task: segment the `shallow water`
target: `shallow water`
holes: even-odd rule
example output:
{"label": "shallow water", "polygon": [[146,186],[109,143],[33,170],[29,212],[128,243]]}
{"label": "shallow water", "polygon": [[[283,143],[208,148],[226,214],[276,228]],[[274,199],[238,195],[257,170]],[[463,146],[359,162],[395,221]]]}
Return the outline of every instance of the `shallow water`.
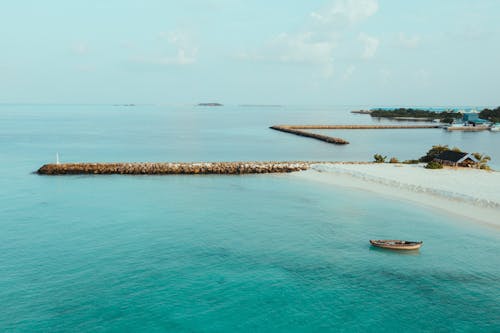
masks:
{"label": "shallow water", "polygon": [[[43,177],[29,173],[45,162],[53,162],[56,150],[64,161],[294,160],[364,159],[373,142],[340,147],[268,130],[266,126],[281,123],[352,123],[352,116],[342,108],[283,108],[268,110],[242,108],[140,107],[132,108],[101,106],[0,106],[0,150],[3,174],[0,180],[0,268],[0,331],[177,331],[182,332],[265,331],[390,331],[415,329],[421,331],[496,331],[500,329],[500,285],[499,232],[401,201],[378,197],[369,193],[313,183],[287,175],[209,176],[97,176]],[[394,238],[425,240],[421,252],[397,253],[370,248],[368,238]],[[494,150],[479,139],[484,151]]]}

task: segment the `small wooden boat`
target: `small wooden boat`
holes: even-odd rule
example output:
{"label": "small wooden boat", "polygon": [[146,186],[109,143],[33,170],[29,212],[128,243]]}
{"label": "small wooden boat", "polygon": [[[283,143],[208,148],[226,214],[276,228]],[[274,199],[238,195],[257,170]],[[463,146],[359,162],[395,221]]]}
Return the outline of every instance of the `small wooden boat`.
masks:
{"label": "small wooden boat", "polygon": [[373,246],[383,248],[397,250],[416,250],[420,248],[424,242],[420,241],[416,241],[394,240],[370,240],[370,244]]}

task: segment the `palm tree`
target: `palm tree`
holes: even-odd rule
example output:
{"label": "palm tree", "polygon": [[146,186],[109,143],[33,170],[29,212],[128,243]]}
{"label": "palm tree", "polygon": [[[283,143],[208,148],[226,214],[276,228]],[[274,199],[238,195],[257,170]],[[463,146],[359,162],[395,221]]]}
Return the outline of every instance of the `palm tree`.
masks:
{"label": "palm tree", "polygon": [[490,160],[491,162],[491,157],[487,155],[476,152],[477,153],[473,153],[473,155],[478,161],[478,167],[481,169],[485,169],[489,170],[490,168],[487,164]]}

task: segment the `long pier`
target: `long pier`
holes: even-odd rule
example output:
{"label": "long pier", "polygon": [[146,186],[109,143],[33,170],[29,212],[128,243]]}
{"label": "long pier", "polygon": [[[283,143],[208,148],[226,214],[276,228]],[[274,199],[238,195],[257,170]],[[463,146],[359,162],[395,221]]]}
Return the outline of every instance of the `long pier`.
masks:
{"label": "long pier", "polygon": [[41,175],[108,175],[112,174],[131,175],[150,175],[201,174],[252,174],[275,173],[286,173],[304,170],[308,169],[310,165],[317,162],[278,162],[271,161],[267,162],[190,162],[174,163],[170,162],[146,163],[77,163],[45,164],[35,172]]}
{"label": "long pier", "polygon": [[451,126],[447,128],[447,131],[485,131],[490,130],[490,128],[485,126],[469,126],[453,127]]}
{"label": "long pier", "polygon": [[269,128],[279,131],[293,134],[301,136],[313,138],[322,141],[329,143],[336,144],[348,144],[349,142],[341,138],[333,137],[328,136],[299,130],[298,127],[284,126],[273,126]]}
{"label": "long pier", "polygon": [[365,129],[429,129],[442,128],[442,125],[407,125],[403,126],[399,125],[275,125],[270,127],[271,129],[279,131],[312,138],[329,143],[342,145],[349,144],[349,142],[341,138],[308,132],[303,130],[320,129],[352,130]]}

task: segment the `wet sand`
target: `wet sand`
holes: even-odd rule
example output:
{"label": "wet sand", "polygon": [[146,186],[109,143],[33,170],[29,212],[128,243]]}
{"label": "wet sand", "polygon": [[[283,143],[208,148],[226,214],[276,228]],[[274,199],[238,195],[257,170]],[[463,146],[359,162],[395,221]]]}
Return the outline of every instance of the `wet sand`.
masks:
{"label": "wet sand", "polygon": [[429,170],[424,168],[422,164],[417,165],[395,164],[374,164],[333,163],[312,165],[309,170],[293,174],[292,177],[300,177],[329,184],[359,189],[437,209],[465,218],[469,220],[490,225],[496,229],[500,229],[500,172],[461,168],[448,168],[437,170]]}

